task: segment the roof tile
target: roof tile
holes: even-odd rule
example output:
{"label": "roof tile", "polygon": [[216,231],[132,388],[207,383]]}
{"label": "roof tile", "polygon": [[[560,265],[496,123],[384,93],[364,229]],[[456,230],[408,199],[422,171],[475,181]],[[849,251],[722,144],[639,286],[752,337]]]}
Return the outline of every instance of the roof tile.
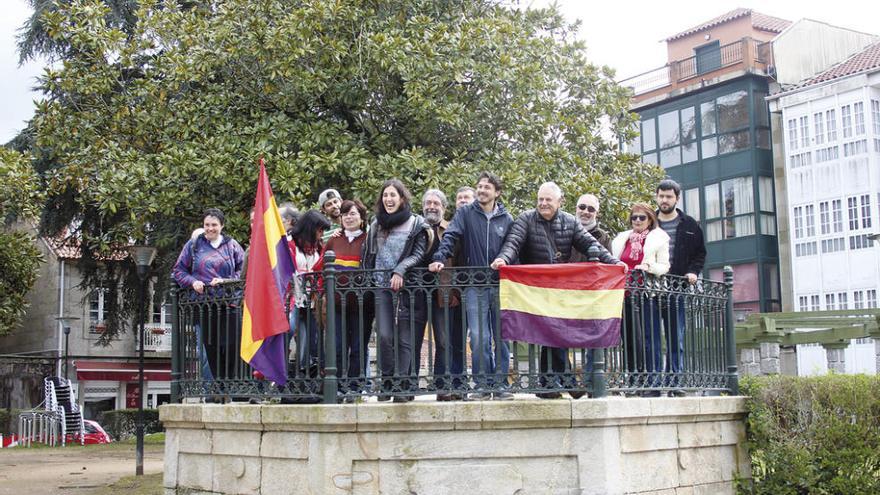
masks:
{"label": "roof tile", "polygon": [[748,15],[750,16],[753,28],[764,31],[772,32],[776,33],[780,32],[790,25],[790,21],[756,12],[751,9],[739,8],[733,10],[699,25],[686,30],[667,38],[665,41],[671,41],[736,19]]}

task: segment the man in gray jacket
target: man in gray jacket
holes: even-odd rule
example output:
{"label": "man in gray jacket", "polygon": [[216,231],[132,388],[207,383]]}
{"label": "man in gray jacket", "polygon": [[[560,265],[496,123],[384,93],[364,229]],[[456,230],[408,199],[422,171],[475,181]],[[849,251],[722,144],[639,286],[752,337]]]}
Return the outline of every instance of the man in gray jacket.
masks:
{"label": "man in gray jacket", "polygon": [[[599,249],[599,261],[608,264],[622,264],[585,230],[574,216],[559,209],[564,196],[558,185],[553,182],[546,182],[539,187],[537,199],[537,208],[522,213],[513,224],[497,258],[492,262],[491,267],[497,269],[518,259],[520,264],[541,264],[566,263],[574,250],[586,255],[590,247],[595,246]],[[567,349],[543,347],[541,351],[540,369],[541,373],[553,373],[555,377],[548,381],[544,376],[540,380],[542,387],[555,388],[561,385],[560,380],[570,369],[567,353]],[[559,392],[536,393],[539,398],[558,398],[562,396]],[[570,395],[574,398],[582,397],[583,392],[571,391]]]}

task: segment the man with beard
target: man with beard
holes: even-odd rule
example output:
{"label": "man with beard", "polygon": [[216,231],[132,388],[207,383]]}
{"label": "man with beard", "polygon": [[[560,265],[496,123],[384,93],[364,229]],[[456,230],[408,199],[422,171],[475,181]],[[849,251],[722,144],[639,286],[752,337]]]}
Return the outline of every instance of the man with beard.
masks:
{"label": "man with beard", "polygon": [[337,190],[332,188],[324,190],[319,196],[318,201],[321,211],[327,218],[331,222],[331,226],[324,233],[322,237],[322,242],[325,243],[341,229],[341,216],[340,209],[343,199]]}
{"label": "man with beard", "polygon": [[[440,275],[441,287],[430,295],[432,307],[431,325],[435,347],[434,368],[435,385],[438,391],[448,388],[456,389],[461,386],[461,379],[455,379],[449,384],[446,380],[450,377],[443,377],[448,373],[452,375],[462,375],[464,367],[464,346],[462,330],[461,296],[459,290],[450,290],[451,277],[445,273]],[[430,189],[423,194],[423,216],[433,230],[435,239],[441,240],[448,227],[448,223],[444,218],[448,202],[444,193],[437,189]],[[437,401],[461,400],[462,396],[457,393],[437,393]],[[417,335],[415,354],[420,357],[424,333]],[[444,266],[455,266],[454,256],[444,261]],[[427,257],[431,260],[439,245],[437,241],[434,249]]]}
{"label": "man with beard", "polygon": [[[496,269],[512,263],[518,259],[520,264],[545,264],[564,263],[570,259],[572,251],[578,250],[586,256],[590,247],[595,246],[599,249],[599,262],[607,264],[623,264],[603,247],[582,227],[574,216],[560,210],[563,194],[559,186],[553,182],[546,182],[540,186],[537,196],[537,208],[522,213],[513,224],[498,257],[491,263],[491,268]],[[573,388],[577,386],[571,373],[571,365],[568,359],[568,349],[543,346],[541,350],[539,384],[545,388]],[[562,396],[556,391],[536,393],[540,399],[554,399]],[[573,390],[568,393],[575,399],[583,396],[585,392]]]}
{"label": "man with beard", "polygon": [[[611,251],[611,237],[600,227],[598,219],[599,207],[599,202],[597,196],[590,194],[584,194],[578,199],[576,207],[575,214],[579,222],[606,250]],[[589,259],[577,250],[573,251],[569,262],[584,262]]]}
{"label": "man with beard", "polygon": [[[656,192],[656,201],[659,208],[657,214],[659,226],[670,236],[669,253],[671,267],[667,274],[685,277],[689,284],[695,284],[703,268],[706,256],[703,232],[698,222],[676,207],[681,191],[679,184],[670,178],[659,182]],[[685,298],[672,296],[669,301],[669,307],[660,313],[665,328],[668,351],[666,362],[666,372],[683,373],[683,363],[685,319]],[[679,386],[678,377],[673,377],[672,386]],[[682,391],[673,391],[671,395],[682,395]]]}
{"label": "man with beard", "polygon": [[456,210],[460,209],[465,206],[473,202],[475,195],[475,191],[473,187],[467,186],[462,186],[457,190],[456,195]]}
{"label": "man with beard", "polygon": [[[479,176],[476,191],[476,200],[458,209],[429,265],[430,272],[441,271],[458,246],[462,251],[464,266],[487,267],[498,254],[513,220],[499,199],[502,192],[502,183],[499,177],[489,172],[484,172]],[[469,287],[464,291],[466,315],[472,353],[472,371],[477,388],[496,389],[496,382],[500,382],[500,388],[507,389],[510,356],[508,344],[501,340],[497,319],[498,286],[492,287]],[[509,400],[513,398],[512,394],[504,389],[493,393],[496,400]],[[472,394],[472,399],[488,399],[494,396],[489,390]],[[493,340],[495,344],[495,353],[492,347]]]}

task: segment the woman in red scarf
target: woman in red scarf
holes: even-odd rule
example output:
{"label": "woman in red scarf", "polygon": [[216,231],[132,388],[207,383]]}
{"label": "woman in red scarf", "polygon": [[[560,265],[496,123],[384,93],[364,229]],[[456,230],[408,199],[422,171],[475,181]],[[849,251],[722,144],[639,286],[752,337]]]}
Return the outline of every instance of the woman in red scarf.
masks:
{"label": "woman in red scarf", "polygon": [[[623,344],[626,370],[631,373],[640,373],[630,377],[630,386],[657,386],[660,382],[658,373],[663,369],[661,339],[661,323],[658,302],[646,289],[628,293],[625,299],[624,314]],[[636,203],[631,208],[630,220],[632,229],[621,233],[612,241],[612,254],[625,263],[631,270],[640,271],[658,277],[667,273],[670,267],[669,256],[669,237],[664,230],[659,227],[654,211],[645,203]],[[646,287],[643,273],[636,272],[631,275],[637,286]],[[659,396],[659,391],[652,391],[644,395]]]}

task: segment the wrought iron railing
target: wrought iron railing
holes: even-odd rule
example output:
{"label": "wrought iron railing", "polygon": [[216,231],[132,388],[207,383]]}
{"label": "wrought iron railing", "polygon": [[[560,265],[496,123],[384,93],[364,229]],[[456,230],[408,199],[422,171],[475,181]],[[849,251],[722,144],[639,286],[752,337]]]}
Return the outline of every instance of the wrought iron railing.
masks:
{"label": "wrought iron railing", "polygon": [[[700,280],[694,285],[677,276],[654,277],[637,270],[628,274],[619,346],[603,349],[542,350],[538,345],[515,342],[502,344],[499,322],[497,273],[489,268],[447,268],[437,275],[422,268],[409,270],[401,291],[386,289],[389,272],[378,270],[337,270],[328,252],[325,271],[302,276],[308,301],[294,308],[297,328],[286,336],[288,382],[282,386],[255,378],[252,369],[239,358],[243,281],[207,288],[202,296],[189,289],[173,292],[172,399],[238,400],[279,398],[282,402],[349,402],[374,396],[381,400],[407,401],[418,395],[436,395],[439,400],[473,398],[511,398],[512,394],[530,393],[552,398],[564,391],[576,398],[588,394],[598,398],[610,393],[656,395],[668,393],[738,393],[732,303],[732,272],[726,269],[724,282]],[[675,318],[683,319],[681,336],[673,330]],[[426,366],[419,366],[421,353],[427,353]]]}
{"label": "wrought iron railing", "polygon": [[704,74],[743,63],[750,67],[754,64],[769,64],[772,57],[771,46],[769,42],[763,42],[748,37],[720,46],[715,50],[706,50],[698,55],[670,62],[666,65],[620,81],[620,85],[631,88],[636,96],[669,86],[675,86],[681,84],[687,84],[688,80]]}

